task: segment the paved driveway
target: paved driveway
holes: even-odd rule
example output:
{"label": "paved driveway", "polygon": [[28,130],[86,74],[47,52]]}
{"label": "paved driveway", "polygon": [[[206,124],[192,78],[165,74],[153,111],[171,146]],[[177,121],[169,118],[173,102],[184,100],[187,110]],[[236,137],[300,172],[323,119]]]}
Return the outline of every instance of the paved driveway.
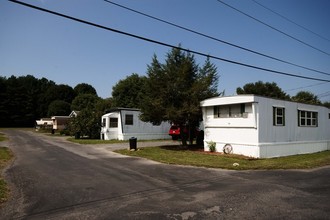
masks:
{"label": "paved driveway", "polygon": [[144,159],[124,156],[115,153],[110,150],[110,146],[93,146],[70,143],[62,139],[32,133],[27,131],[8,130],[4,132],[11,138],[9,145],[16,155],[16,159],[5,173],[6,179],[10,181],[12,189],[12,199],[0,208],[0,219],[330,219],[330,167],[312,170],[266,171],[231,171],[183,166],[166,165]]}

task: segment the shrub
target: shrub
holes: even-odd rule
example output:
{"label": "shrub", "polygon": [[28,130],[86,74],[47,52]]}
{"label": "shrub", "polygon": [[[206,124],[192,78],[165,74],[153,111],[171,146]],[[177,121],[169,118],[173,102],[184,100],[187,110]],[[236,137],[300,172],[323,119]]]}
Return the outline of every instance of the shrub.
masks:
{"label": "shrub", "polygon": [[215,152],[216,150],[216,143],[212,141],[206,143],[208,143],[208,145],[210,152]]}

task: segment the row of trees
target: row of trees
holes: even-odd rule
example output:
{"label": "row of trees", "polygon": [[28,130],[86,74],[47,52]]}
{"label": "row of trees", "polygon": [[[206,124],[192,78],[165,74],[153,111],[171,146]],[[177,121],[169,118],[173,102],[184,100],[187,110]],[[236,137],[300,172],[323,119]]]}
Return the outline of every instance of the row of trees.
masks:
{"label": "row of trees", "polygon": [[67,85],[58,85],[54,82],[44,78],[38,79],[30,75],[18,77],[12,76],[8,78],[0,77],[0,127],[33,127],[36,119],[58,115],[69,115],[72,110],[78,110],[91,109],[103,112],[110,104],[109,100],[98,97],[95,88],[88,84],[84,83],[79,84],[73,88]]}
{"label": "row of trees", "polygon": [[243,88],[239,87],[236,90],[237,94],[254,94],[269,97],[274,98],[291,101],[304,103],[308,104],[323,105],[329,108],[330,108],[330,102],[326,102],[322,103],[316,95],[308,91],[302,91],[298,92],[295,96],[291,96],[287,94],[274,82],[270,83],[269,81],[265,83],[261,81],[259,81],[255,83],[249,83],[243,86]]}

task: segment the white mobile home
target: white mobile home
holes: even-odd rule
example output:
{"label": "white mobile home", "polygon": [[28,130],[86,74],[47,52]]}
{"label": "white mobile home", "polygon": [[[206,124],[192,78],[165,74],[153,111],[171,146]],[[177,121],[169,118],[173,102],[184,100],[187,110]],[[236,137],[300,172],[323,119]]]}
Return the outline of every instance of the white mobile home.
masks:
{"label": "white mobile home", "polygon": [[41,118],[40,120],[36,120],[36,128],[37,130],[41,128],[47,129],[48,127],[49,129],[53,128],[53,120],[50,118]]}
{"label": "white mobile home", "polygon": [[159,125],[154,125],[151,123],[144,122],[139,119],[140,112],[139,109],[123,108],[116,108],[111,110],[106,114],[102,116],[101,139],[106,140],[116,139],[121,140],[127,140],[132,137],[134,137],[142,140],[161,139],[169,139],[170,137],[168,133],[170,127],[170,123],[164,122]]}
{"label": "white mobile home", "polygon": [[226,149],[232,150],[232,153],[244,155],[259,158],[267,158],[317,152],[321,151],[330,150],[330,109],[322,106],[304,104],[252,95],[240,95],[228,97],[218,97],[205,100],[201,102],[205,129],[204,148],[207,152],[209,150],[208,143],[212,141],[216,143],[216,150],[220,152]]}

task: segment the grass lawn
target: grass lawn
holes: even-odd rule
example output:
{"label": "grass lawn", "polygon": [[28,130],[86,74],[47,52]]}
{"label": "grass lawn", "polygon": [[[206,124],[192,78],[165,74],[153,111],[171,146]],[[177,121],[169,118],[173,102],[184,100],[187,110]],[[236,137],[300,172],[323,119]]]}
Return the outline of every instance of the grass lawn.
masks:
{"label": "grass lawn", "polygon": [[[326,151],[317,153],[274,158],[266,159],[259,159],[251,158],[239,155],[228,155],[216,153],[208,153],[192,149],[183,149],[178,146],[165,146],[161,147],[153,147],[143,148],[137,151],[120,150],[114,151],[125,155],[141,157],[164,163],[168,164],[189,165],[202,167],[217,168],[239,170],[262,169],[306,169],[330,165],[330,151]],[[234,167],[234,163],[240,164]]]}
{"label": "grass lawn", "polygon": [[[13,155],[9,148],[0,146],[0,174],[1,174],[4,168],[13,157]],[[0,178],[0,203],[1,203],[7,200],[9,192],[9,190],[6,183],[2,177],[1,175]],[[6,137],[3,135],[5,134],[0,133],[0,141],[2,141],[6,140]],[[1,142],[0,144],[1,146]]]}
{"label": "grass lawn", "polygon": [[7,139],[2,132],[1,134],[0,132],[0,142],[3,141],[7,140]]}
{"label": "grass lawn", "polygon": [[72,138],[68,138],[67,140],[75,143],[84,144],[106,144],[123,143],[128,142],[128,141],[112,140],[108,140],[92,139],[85,139],[83,138],[77,139],[70,137]]}

